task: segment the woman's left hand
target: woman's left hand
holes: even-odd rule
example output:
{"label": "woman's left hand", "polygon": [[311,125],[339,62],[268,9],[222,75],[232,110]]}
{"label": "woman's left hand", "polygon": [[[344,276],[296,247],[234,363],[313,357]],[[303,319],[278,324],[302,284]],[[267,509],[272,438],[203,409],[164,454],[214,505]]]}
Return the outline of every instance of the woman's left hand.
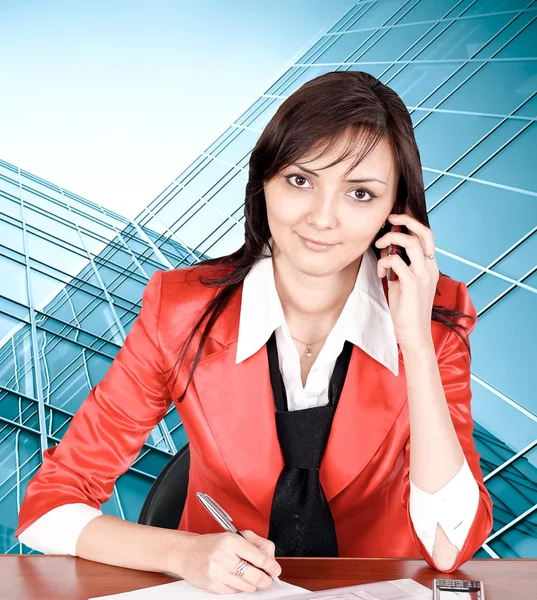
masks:
{"label": "woman's left hand", "polygon": [[[406,226],[410,234],[389,231],[374,244],[383,249],[378,263],[377,270],[379,278],[386,277],[388,268],[393,269],[399,279],[388,282],[389,307],[394,324],[396,338],[402,350],[409,347],[431,343],[431,322],[432,308],[439,275],[438,267],[434,256],[435,250],[434,238],[431,229],[424,225],[408,214],[389,214],[388,221],[393,225]],[[388,247],[392,243],[404,247],[410,260],[409,267],[398,254],[388,255]]]}

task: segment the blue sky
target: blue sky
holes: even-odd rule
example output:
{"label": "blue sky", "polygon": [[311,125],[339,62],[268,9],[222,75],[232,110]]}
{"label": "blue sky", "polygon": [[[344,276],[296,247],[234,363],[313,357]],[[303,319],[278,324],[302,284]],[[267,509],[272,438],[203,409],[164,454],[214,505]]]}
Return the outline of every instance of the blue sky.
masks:
{"label": "blue sky", "polygon": [[269,86],[287,64],[320,33],[337,21],[355,2],[347,0],[254,0],[138,1],[57,1],[1,0],[0,7],[0,158],[131,218],[135,216]]}

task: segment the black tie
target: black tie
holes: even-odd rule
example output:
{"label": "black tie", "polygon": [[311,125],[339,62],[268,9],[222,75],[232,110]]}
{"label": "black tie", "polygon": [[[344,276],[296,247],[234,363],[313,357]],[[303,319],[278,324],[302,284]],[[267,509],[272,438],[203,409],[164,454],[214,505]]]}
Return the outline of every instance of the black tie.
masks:
{"label": "black tie", "polygon": [[293,411],[288,410],[287,395],[279,367],[275,332],[267,342],[270,376],[275,401],[277,434],[284,458],[284,466],[276,486],[272,506],[268,538],[276,543],[276,556],[338,556],[337,540],[334,521],[320,481],[319,472],[321,461],[329,435],[333,418],[345,379],[353,348],[352,344],[346,341],[334,367],[328,390],[329,403],[323,406]]}

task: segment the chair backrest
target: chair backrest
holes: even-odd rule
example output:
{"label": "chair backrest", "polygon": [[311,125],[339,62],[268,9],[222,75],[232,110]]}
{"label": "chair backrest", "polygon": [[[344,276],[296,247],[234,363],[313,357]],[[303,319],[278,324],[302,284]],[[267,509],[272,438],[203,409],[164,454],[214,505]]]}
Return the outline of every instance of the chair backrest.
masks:
{"label": "chair backrest", "polygon": [[140,513],[138,523],[151,526],[178,530],[187,495],[190,460],[189,447],[188,443],[179,450],[166,465],[153,484],[147,496]]}

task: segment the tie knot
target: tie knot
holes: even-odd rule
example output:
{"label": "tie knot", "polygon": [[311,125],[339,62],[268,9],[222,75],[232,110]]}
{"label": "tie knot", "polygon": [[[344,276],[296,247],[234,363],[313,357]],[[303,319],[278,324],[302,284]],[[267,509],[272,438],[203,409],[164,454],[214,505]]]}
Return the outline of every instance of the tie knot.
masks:
{"label": "tie knot", "polygon": [[276,412],[276,425],[279,439],[284,459],[284,463],[287,468],[295,468],[313,470],[319,470],[324,451],[329,435],[335,407],[330,405],[299,410]]}

